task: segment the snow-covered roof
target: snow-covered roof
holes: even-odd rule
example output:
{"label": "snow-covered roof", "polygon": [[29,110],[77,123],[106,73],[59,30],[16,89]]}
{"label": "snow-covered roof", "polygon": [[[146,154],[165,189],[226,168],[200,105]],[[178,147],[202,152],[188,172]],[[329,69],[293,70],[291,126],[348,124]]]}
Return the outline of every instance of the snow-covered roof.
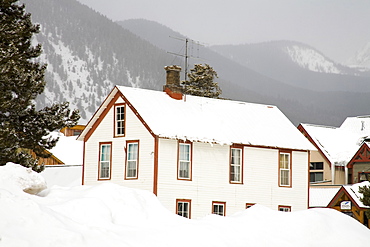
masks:
{"label": "snow-covered roof", "polygon": [[364,208],[368,208],[370,207],[364,205],[360,200],[361,197],[362,199],[362,195],[363,194],[359,193],[359,187],[366,186],[370,186],[370,182],[369,181],[365,181],[363,182],[351,185],[342,185],[342,187],[313,187],[310,188],[309,203],[309,207],[327,207],[328,205],[337,194],[341,188],[343,188],[351,197],[356,203],[359,207]]}
{"label": "snow-covered roof", "polygon": [[366,186],[370,186],[370,182],[369,181],[365,181],[363,182],[351,185],[343,185],[344,188],[352,198],[357,204],[359,207],[364,208],[369,208],[369,206],[365,206],[360,200],[363,196],[360,192],[359,194],[359,187]]}
{"label": "snow-covered roof", "polygon": [[64,136],[63,134],[59,133],[51,133],[54,135],[59,137],[59,141],[57,142],[56,146],[49,150],[53,155],[59,159],[66,165],[82,165],[83,161],[83,143],[79,141],[77,141],[76,136]]}
{"label": "snow-covered roof", "polygon": [[340,188],[341,187],[310,187],[309,196],[309,207],[326,207],[336,194]]}
{"label": "snow-covered roof", "polygon": [[347,164],[358,150],[368,136],[370,136],[370,116],[359,116],[357,117],[348,117],[339,128],[335,127],[310,124],[301,124],[303,127],[330,162],[339,166],[343,166]]}
{"label": "snow-covered roof", "polygon": [[136,110],[155,135],[160,137],[223,144],[243,144],[303,150],[315,150],[315,148],[296,128],[282,112],[275,106],[250,103],[237,101],[216,99],[186,95],[183,100],[176,100],[170,97],[164,92],[135,88],[120,86],[116,86],[103,104],[87,125],[83,133],[80,135],[79,140],[82,140],[109,102],[114,96],[119,91]]}

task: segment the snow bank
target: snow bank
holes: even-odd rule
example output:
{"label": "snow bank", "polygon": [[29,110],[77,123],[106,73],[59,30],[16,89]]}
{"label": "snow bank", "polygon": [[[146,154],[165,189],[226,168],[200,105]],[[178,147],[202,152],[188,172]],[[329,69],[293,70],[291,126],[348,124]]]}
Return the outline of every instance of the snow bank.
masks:
{"label": "snow bank", "polygon": [[[41,192],[37,195],[32,195],[22,192],[23,188],[34,187],[30,184],[39,184],[42,179],[36,174],[14,164],[6,164],[0,171],[0,246],[15,247],[22,246],[35,246],[39,247],[54,246],[86,246],[90,247],[99,246],[161,246],[272,246],[276,247],[283,246],[305,247],[312,246],[354,246],[363,247],[368,246],[370,239],[370,231],[365,227],[350,217],[331,209],[313,209],[290,213],[285,213],[272,210],[260,205],[256,205],[240,213],[226,217],[212,215],[196,220],[189,220],[173,214],[166,210],[152,193],[142,190],[132,189],[109,183],[104,183],[94,186],[82,186],[68,187],[54,186]],[[28,186],[18,182],[22,176]]]}
{"label": "snow bank", "polygon": [[19,191],[23,191],[32,194],[36,194],[42,190],[46,189],[46,183],[44,179],[40,174],[35,172],[30,168],[26,168],[17,164],[12,163],[8,163],[4,166],[0,166],[0,188],[4,189],[5,188],[9,190],[14,193],[18,193]]}

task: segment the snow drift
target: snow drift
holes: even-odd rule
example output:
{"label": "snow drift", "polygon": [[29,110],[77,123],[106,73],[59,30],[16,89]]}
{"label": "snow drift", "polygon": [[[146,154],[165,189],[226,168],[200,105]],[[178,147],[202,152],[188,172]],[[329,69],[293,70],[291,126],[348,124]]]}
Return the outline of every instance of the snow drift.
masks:
{"label": "snow drift", "polygon": [[226,217],[210,215],[201,219],[189,220],[173,214],[166,210],[160,203],[154,195],[147,191],[132,189],[109,183],[104,183],[94,186],[82,186],[68,187],[54,186],[34,195],[23,192],[25,188],[40,187],[44,182],[42,176],[17,165],[8,163],[0,169],[0,245],[9,247],[18,246],[132,246],[273,246],[364,246],[368,246],[370,239],[370,231],[354,219],[331,209],[313,209],[289,213],[275,211],[260,205],[256,205],[240,213]]}

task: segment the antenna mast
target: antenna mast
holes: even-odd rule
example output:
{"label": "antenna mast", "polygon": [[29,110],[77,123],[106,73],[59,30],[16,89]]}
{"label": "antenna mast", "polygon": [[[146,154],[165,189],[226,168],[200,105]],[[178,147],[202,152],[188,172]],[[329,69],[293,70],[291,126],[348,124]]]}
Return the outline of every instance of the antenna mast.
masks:
{"label": "antenna mast", "polygon": [[186,44],[185,49],[185,77],[184,77],[186,82],[187,78],[188,64],[188,38],[186,38],[185,41]]}
{"label": "antenna mast", "polygon": [[[199,42],[196,42],[187,38],[181,38],[169,36],[169,37],[183,41],[185,41],[185,55],[171,52],[167,52],[169,53],[177,56],[181,56],[185,58],[185,72],[184,70],[185,76],[184,75],[185,81],[187,80],[188,68],[188,60],[190,56],[188,54],[188,45],[189,41],[190,41],[197,44],[198,46],[200,45]],[[199,47],[198,50],[199,52]],[[194,58],[196,57],[191,57]]]}

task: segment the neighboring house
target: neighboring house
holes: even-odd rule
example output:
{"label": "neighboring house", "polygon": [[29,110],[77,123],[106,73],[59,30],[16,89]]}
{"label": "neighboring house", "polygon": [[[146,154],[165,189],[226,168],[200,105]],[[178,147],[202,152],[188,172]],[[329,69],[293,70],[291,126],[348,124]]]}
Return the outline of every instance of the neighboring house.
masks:
{"label": "neighboring house", "polygon": [[79,136],[82,132],[85,127],[85,125],[76,125],[72,127],[64,127],[64,128],[59,131],[65,135],[63,136]]}
{"label": "neighboring house", "polygon": [[83,152],[83,142],[76,140],[76,136],[65,136],[61,133],[52,132],[52,135],[60,137],[58,143],[52,149],[48,151],[53,154],[54,157],[57,157],[61,160],[60,163],[52,165],[45,164],[45,170],[41,174],[45,179],[49,188],[54,185],[71,187],[72,186],[76,186],[81,184],[82,174]]}
{"label": "neighboring house", "polygon": [[369,207],[364,205],[360,200],[363,196],[359,191],[359,186],[369,186],[370,182],[367,181],[351,185],[334,186],[310,187],[310,198],[309,202],[310,208],[332,208],[352,217],[368,227],[370,227],[370,225],[365,213],[366,210],[370,209]]}
{"label": "neighboring house", "polygon": [[37,159],[39,164],[47,165],[51,166],[54,165],[64,165],[64,162],[58,158],[58,157],[53,154],[48,150],[45,149],[43,152],[48,155],[50,155],[49,157],[45,158],[41,157],[37,157],[35,153],[31,150],[28,150],[28,152],[33,158]]}
{"label": "neighboring house", "polygon": [[328,208],[332,208],[337,210],[354,218],[360,222],[370,228],[369,220],[366,216],[365,211],[370,210],[369,206],[365,206],[361,201],[362,195],[359,191],[359,186],[369,186],[370,183],[367,181],[352,185],[343,185],[338,191],[332,199],[327,206]]}
{"label": "neighboring house", "polygon": [[277,107],[243,102],[182,95],[179,76],[180,68],[176,66],[167,66],[167,81],[163,92],[119,86],[115,86],[77,139],[84,142],[83,184],[94,184],[108,181],[127,186],[152,191],[167,209],[188,218],[196,218],[212,213],[220,215],[232,214],[256,203],[278,210],[285,211],[308,209],[308,177],[309,152],[316,149],[301,134]]}
{"label": "neighboring house", "polygon": [[360,116],[356,117],[348,117],[340,127],[322,126],[310,124],[302,124],[297,127],[319,151],[311,152],[310,179],[312,185],[333,184],[351,184],[369,180],[370,178],[370,120],[370,116]]}
{"label": "neighboring house", "polygon": [[68,166],[77,165],[82,166],[83,160],[83,143],[79,141],[78,141],[76,136],[65,136],[60,133],[53,133],[53,135],[57,135],[59,138],[58,142],[57,142],[56,146],[49,150],[50,153],[59,158],[62,162],[61,164]]}

